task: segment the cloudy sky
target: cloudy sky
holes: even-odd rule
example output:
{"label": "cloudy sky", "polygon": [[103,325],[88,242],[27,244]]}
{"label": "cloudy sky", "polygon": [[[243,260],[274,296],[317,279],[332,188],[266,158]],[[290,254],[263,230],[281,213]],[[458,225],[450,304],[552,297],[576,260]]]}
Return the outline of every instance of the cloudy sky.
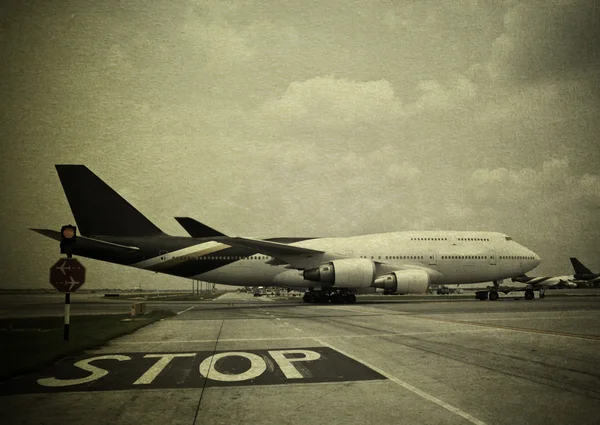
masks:
{"label": "cloudy sky", "polygon": [[[600,100],[600,10],[591,1],[480,2],[473,0],[445,2],[320,0],[284,1],[48,1],[26,2],[4,0],[0,31],[1,208],[0,287],[48,286],[48,270],[59,254],[56,243],[26,229],[30,227],[57,228],[73,220],[53,165],[57,163],[81,163],[88,166],[168,234],[187,235],[172,217],[186,214],[228,234],[251,236],[342,236],[413,229],[484,230],[505,232],[540,255],[544,261],[532,274],[570,274],[569,256],[577,256],[592,269],[600,270]],[[88,287],[192,285],[187,281],[88,260]]]}

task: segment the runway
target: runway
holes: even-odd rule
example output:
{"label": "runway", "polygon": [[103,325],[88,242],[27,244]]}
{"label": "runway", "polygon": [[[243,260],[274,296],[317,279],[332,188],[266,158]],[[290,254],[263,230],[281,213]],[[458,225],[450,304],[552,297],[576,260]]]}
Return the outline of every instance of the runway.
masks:
{"label": "runway", "polygon": [[[63,360],[44,372],[20,378],[0,386],[0,412],[4,423],[35,424],[165,423],[174,424],[432,424],[596,424],[600,395],[600,297],[563,297],[529,301],[506,298],[495,302],[440,299],[436,302],[359,303],[352,305],[308,305],[293,301],[258,301],[248,294],[229,294],[226,299],[202,303],[148,302],[148,308],[168,308],[180,313],[75,358]],[[79,309],[115,311],[128,306],[132,301],[90,300],[80,302]],[[9,309],[14,314],[29,310]],[[12,305],[1,304],[3,311]]]}

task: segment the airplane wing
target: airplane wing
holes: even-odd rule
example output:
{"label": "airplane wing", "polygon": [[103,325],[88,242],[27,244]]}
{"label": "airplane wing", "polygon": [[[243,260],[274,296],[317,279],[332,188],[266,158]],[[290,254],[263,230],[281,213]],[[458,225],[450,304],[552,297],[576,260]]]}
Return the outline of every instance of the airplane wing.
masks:
{"label": "airplane wing", "polygon": [[[293,268],[301,270],[313,268],[317,267],[326,262],[338,259],[350,258],[348,255],[340,254],[286,244],[270,241],[239,237],[218,237],[213,239],[217,241],[228,245],[241,247],[262,253],[274,257],[272,260],[267,261],[267,264],[278,265],[289,264],[288,268]],[[373,260],[377,268],[376,277],[393,271],[415,269],[424,270],[430,273],[437,273],[433,270],[416,264],[395,265],[380,261]]]}
{"label": "airplane wing", "polygon": [[[481,286],[474,287],[474,286],[469,287],[461,285],[457,288],[466,291],[478,291],[496,289],[497,291],[506,295],[511,292],[520,291],[524,291],[528,288],[525,286],[512,286],[502,285],[495,288],[493,285]],[[536,287],[531,289],[537,289]]]}
{"label": "airplane wing", "polygon": [[273,257],[277,260],[270,263],[272,264],[290,264],[293,268],[302,269],[316,267],[326,261],[324,251],[301,247],[276,242],[238,237],[232,237],[230,238],[214,238],[217,240],[228,245],[241,247],[253,250]]}

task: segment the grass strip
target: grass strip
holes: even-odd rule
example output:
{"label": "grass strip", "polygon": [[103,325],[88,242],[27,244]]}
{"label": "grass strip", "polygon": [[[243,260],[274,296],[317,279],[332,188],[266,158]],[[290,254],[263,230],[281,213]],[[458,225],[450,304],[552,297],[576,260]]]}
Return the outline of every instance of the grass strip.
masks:
{"label": "grass strip", "polygon": [[[127,314],[95,315],[81,315],[71,316],[69,341],[63,341],[63,316],[53,317],[9,318],[0,320],[0,363],[2,367],[0,371],[0,380],[5,380],[20,374],[42,370],[59,359],[77,354],[85,350],[100,346],[117,337],[128,334],[138,329],[162,319],[175,315],[173,311],[161,310],[154,310],[145,315],[132,318]],[[133,319],[127,322],[122,319]]]}

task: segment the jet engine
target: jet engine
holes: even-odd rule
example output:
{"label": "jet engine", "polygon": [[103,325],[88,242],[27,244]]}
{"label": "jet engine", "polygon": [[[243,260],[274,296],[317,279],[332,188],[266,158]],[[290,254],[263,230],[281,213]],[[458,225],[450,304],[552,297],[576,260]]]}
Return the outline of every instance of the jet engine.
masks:
{"label": "jet engine", "polygon": [[334,285],[341,288],[353,288],[368,287],[372,285],[375,274],[375,264],[370,259],[357,258],[352,259],[342,259],[323,264],[316,268],[304,270],[303,275],[304,279],[311,281]]}
{"label": "jet engine", "polygon": [[378,287],[391,292],[400,294],[419,293],[425,293],[429,286],[429,277],[428,273],[422,270],[403,270],[399,271],[395,271],[381,276],[374,280],[373,286]]}

